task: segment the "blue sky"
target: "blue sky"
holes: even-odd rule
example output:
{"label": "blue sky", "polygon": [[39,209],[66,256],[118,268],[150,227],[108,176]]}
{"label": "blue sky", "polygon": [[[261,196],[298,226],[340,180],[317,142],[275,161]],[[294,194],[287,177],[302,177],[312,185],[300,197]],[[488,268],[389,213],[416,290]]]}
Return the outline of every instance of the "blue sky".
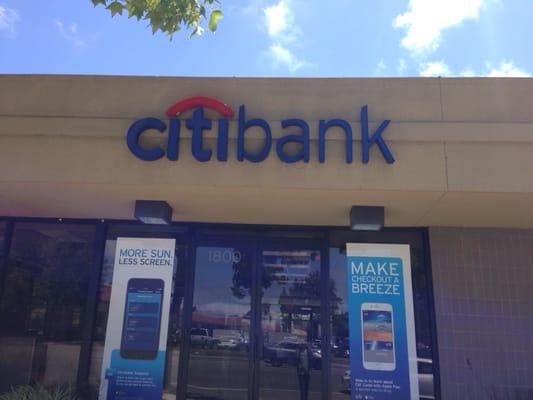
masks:
{"label": "blue sky", "polygon": [[51,73],[193,76],[494,76],[529,76],[533,71],[533,58],[529,44],[533,42],[533,0],[523,0],[247,0],[221,1],[224,15],[215,34],[206,31],[202,36],[189,39],[184,32],[176,34],[172,41],[160,33],[153,35],[145,22],[117,16],[113,18],[100,6],[95,8],[89,0],[0,0],[0,73]]}

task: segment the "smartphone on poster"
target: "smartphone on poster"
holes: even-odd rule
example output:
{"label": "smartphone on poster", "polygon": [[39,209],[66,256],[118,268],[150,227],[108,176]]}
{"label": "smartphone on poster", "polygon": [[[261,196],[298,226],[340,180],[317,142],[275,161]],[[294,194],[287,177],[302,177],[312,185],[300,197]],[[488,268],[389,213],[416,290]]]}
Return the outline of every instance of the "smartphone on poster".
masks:
{"label": "smartphone on poster", "polygon": [[363,367],[368,370],[392,371],[395,370],[396,364],[394,340],[394,334],[393,311],[392,305],[387,303],[363,303],[361,306],[362,347],[363,361]]}
{"label": "smartphone on poster", "polygon": [[162,310],[163,295],[164,289],[164,281],[160,279],[133,278],[128,281],[127,287],[120,353],[121,357],[127,359],[155,359],[158,353],[159,345]]}

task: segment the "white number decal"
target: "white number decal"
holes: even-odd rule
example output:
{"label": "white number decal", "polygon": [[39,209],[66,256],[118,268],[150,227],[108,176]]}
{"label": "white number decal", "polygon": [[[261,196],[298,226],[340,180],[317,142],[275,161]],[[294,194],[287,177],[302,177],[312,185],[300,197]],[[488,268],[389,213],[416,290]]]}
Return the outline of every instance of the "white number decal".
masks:
{"label": "white number decal", "polygon": [[215,250],[209,250],[208,254],[208,258],[210,262],[217,263],[239,263],[242,259],[242,255],[240,251],[231,249],[217,249]]}

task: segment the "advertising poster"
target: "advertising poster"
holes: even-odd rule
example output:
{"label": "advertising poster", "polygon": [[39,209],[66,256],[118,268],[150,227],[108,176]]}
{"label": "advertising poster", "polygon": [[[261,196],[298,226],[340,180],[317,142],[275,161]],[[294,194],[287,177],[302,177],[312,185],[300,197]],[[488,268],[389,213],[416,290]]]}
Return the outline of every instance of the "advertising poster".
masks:
{"label": "advertising poster", "polygon": [[173,276],[175,239],[124,238],[117,238],[109,311],[103,359],[99,400],[120,400],[161,399],[162,395],[169,312]]}
{"label": "advertising poster", "polygon": [[347,243],[347,277],[349,304],[350,363],[351,377],[351,400],[418,400],[418,384],[415,331],[409,245],[369,244],[353,244]]}

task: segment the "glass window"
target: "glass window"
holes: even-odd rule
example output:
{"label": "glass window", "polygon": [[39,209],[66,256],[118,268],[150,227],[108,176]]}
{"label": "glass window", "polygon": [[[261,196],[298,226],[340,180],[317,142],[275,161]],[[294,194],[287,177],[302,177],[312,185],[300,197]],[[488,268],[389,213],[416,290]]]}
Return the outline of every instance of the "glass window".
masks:
{"label": "glass window", "polygon": [[234,246],[201,246],[196,249],[196,258],[192,320],[190,335],[191,350],[188,371],[187,399],[244,400],[248,399],[249,359],[250,350],[249,345],[251,321],[251,286],[254,255],[247,244],[236,242]]}
{"label": "glass window", "polygon": [[348,302],[346,276],[346,258],[345,243],[401,243],[410,245],[416,335],[420,398],[433,398],[434,394],[433,375],[433,360],[430,311],[428,279],[428,272],[425,263],[423,241],[420,234],[409,232],[384,232],[372,233],[350,232],[337,232],[332,234],[332,246],[329,250],[330,272],[330,281],[331,337],[331,389],[333,398],[350,400],[349,343],[348,316]]}
{"label": "glass window", "polygon": [[0,221],[0,270],[2,267],[2,263],[1,265],[4,256],[5,246],[5,238],[6,222],[4,221]]}
{"label": "glass window", "polygon": [[75,385],[79,359],[82,323],[86,304],[95,237],[95,227],[89,225],[24,223],[16,223],[14,229],[9,257],[6,264],[5,277],[0,305],[0,393],[14,386],[38,382],[45,384],[61,384]]}
{"label": "glass window", "polygon": [[[6,227],[7,223],[4,221],[0,221],[0,283],[3,275],[4,259],[6,248],[6,237],[5,239],[6,231]],[[0,289],[0,294],[1,292],[1,287]]]}
{"label": "glass window", "polygon": [[[105,245],[104,258],[101,273],[95,324],[94,328],[89,376],[89,382],[91,389],[91,398],[97,398],[100,385],[101,369],[103,357],[109,308],[112,288],[112,282],[115,257],[116,241],[117,237],[135,237],[166,238],[177,237],[179,227],[171,226],[151,226],[129,225],[110,227]],[[167,342],[166,364],[164,382],[164,395],[174,399],[177,387],[181,332],[181,316],[183,312],[184,285],[185,281],[184,274],[186,247],[177,242],[175,250],[174,282],[171,300]]]}
{"label": "glass window", "polygon": [[321,399],[321,382],[322,358],[320,296],[322,288],[320,276],[320,252],[316,250],[308,250],[290,249],[286,250],[266,249],[262,251],[262,265],[261,330],[262,344],[260,348],[260,374],[259,399],[282,399],[286,400],[307,399]]}
{"label": "glass window", "polygon": [[330,248],[329,253],[331,287],[329,295],[330,299],[331,337],[331,387],[335,397],[344,398],[348,400],[350,396],[349,390],[350,386],[350,381],[348,373],[349,367],[349,337],[348,314],[348,303],[346,277],[346,259],[345,254],[340,248]]}

